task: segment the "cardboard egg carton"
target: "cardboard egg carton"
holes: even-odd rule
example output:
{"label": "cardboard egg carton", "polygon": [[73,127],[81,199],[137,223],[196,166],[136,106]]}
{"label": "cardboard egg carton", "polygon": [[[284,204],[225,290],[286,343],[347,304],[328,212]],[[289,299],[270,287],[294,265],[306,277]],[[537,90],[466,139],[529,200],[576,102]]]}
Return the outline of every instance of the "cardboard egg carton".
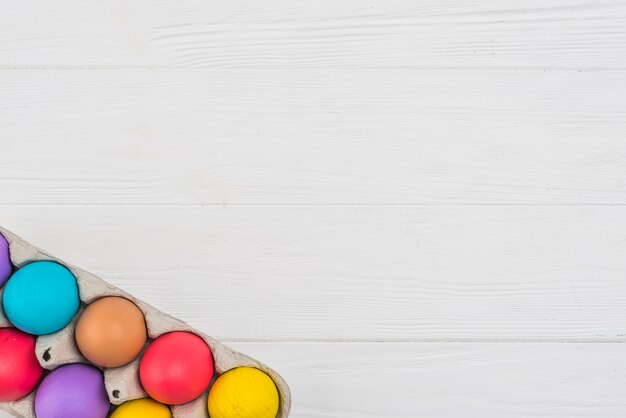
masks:
{"label": "cardboard egg carton", "polygon": [[[0,233],[8,241],[12,263],[17,269],[33,261],[55,261],[67,267],[77,279],[81,302],[81,307],[69,325],[56,333],[37,337],[36,354],[41,365],[46,369],[51,370],[68,363],[89,363],[80,353],[75,342],[74,333],[76,322],[85,306],[95,300],[107,296],[121,296],[134,302],[142,311],[145,317],[149,338],[148,344],[154,339],[163,334],[174,331],[189,331],[203,338],[212,351],[216,373],[221,374],[231,369],[242,366],[254,367],[264,371],[274,380],[280,395],[280,405],[277,418],[288,418],[291,404],[291,395],[287,384],[277,372],[263,364],[230,348],[200,331],[194,329],[187,324],[162,312],[90,273],[56,258],[34,246],[7,230],[0,228]],[[110,402],[116,406],[130,400],[147,397],[139,381],[139,363],[141,355],[128,365],[116,368],[103,369],[106,388]],[[173,418],[209,418],[207,407],[208,390],[198,398],[186,404],[171,406]],[[34,411],[34,392],[15,402],[0,402],[0,408],[20,418],[36,418]],[[11,326],[4,313],[0,303],[0,327]]]}

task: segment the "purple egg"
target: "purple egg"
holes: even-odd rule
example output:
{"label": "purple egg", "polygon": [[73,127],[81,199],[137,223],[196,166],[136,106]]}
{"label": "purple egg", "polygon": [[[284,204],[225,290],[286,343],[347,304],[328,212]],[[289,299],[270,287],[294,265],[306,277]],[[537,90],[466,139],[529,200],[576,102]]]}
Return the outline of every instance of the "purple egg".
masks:
{"label": "purple egg", "polygon": [[9,253],[9,247],[8,243],[4,237],[0,233],[0,286],[3,286],[9,278],[11,274],[13,269],[10,258]]}
{"label": "purple egg", "polygon": [[70,364],[58,368],[45,377],[38,389],[35,398],[35,412],[37,418],[106,418],[110,408],[108,397],[105,389],[103,375],[101,371],[94,367],[83,364]]}

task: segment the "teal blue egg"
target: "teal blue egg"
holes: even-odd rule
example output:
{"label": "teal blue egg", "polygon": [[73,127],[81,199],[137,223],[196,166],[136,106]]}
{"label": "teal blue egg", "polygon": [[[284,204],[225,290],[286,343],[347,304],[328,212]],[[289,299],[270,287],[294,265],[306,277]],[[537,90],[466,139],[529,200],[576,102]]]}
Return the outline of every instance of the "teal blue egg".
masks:
{"label": "teal blue egg", "polygon": [[10,322],[16,327],[25,332],[37,335],[51,334],[65,327],[77,312],[80,303],[78,285],[75,277],[67,268],[57,263],[48,261],[38,261],[26,265],[15,271],[6,284],[2,300],[5,313]]}

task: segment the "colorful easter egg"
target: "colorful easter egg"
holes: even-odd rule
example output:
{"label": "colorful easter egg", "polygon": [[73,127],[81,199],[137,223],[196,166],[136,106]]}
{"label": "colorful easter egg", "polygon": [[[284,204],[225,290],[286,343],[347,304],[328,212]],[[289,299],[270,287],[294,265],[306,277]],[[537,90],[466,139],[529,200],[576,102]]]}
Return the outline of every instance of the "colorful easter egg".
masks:
{"label": "colorful easter egg", "polygon": [[10,258],[9,249],[9,245],[5,238],[0,234],[0,286],[3,286],[5,282],[9,279],[13,269]]}
{"label": "colorful easter egg", "polygon": [[113,413],[110,418],[173,418],[170,409],[166,406],[150,398],[146,398],[129,401],[118,407]]}
{"label": "colorful easter egg", "polygon": [[140,379],[144,389],[154,399],[165,404],[181,404],[194,400],[208,387],[214,372],[212,355],[208,346],[200,337],[188,332],[173,332],[163,335],[152,342],[145,352],[140,363]]}
{"label": "colorful easter egg", "polygon": [[106,418],[109,412],[110,405],[105,388],[103,375],[101,371],[92,366],[84,364],[69,364],[56,369],[44,378],[35,395],[35,412],[37,418]]}
{"label": "colorful easter egg", "polygon": [[3,297],[3,304],[6,315],[10,322],[20,329],[30,334],[41,335],[53,333],[65,327],[76,313],[79,306],[79,292],[76,280],[72,273],[65,267],[57,263],[48,261],[38,261],[26,265],[15,271],[5,286]]}
{"label": "colorful easter egg", "polygon": [[276,385],[268,375],[259,369],[248,367],[239,367],[228,371],[220,376],[214,383],[210,391],[208,401],[208,410],[211,418],[275,418],[278,412],[279,404],[279,395]]}
{"label": "colorful easter egg", "polygon": [[106,297],[97,300],[89,305],[81,315],[77,323],[75,334],[78,347],[81,352],[88,360],[97,365],[108,368],[122,366],[130,362],[138,356],[143,348],[147,339],[147,331],[143,313],[133,302],[121,297]]}
{"label": "colorful easter egg", "polygon": [[43,370],[38,361],[35,352],[35,337],[14,328],[2,328],[0,331],[0,402],[15,401],[25,396],[31,392],[39,381],[43,374]]}

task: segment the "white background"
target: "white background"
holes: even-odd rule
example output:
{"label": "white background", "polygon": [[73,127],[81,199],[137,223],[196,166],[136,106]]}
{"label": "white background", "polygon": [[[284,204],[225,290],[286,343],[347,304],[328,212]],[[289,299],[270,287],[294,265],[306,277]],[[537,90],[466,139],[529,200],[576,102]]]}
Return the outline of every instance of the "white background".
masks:
{"label": "white background", "polygon": [[626,274],[626,5],[625,1],[545,0],[502,1],[404,0],[314,1],[116,0],[27,0],[2,2],[0,14],[0,223],[29,241],[96,274],[279,370],[290,383],[294,396],[293,418],[622,417],[626,415]]}

